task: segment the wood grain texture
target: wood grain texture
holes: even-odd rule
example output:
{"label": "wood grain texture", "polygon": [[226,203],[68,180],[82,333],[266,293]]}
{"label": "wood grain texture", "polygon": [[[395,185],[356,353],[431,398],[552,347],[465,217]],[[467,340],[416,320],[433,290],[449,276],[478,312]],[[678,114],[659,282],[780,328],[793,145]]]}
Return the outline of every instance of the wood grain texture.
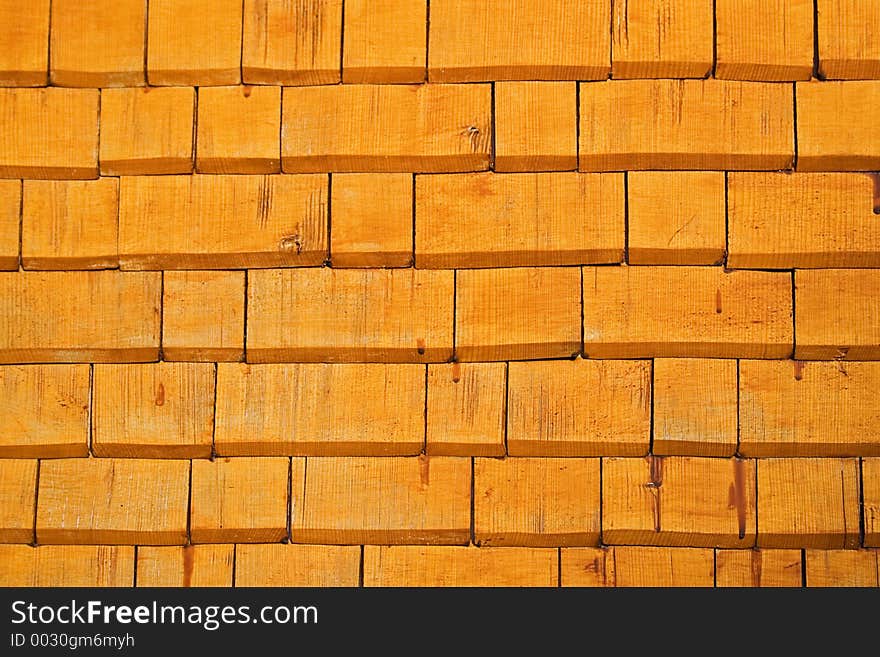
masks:
{"label": "wood grain texture", "polygon": [[132,362],[158,360],[159,349],[161,276],[157,273],[125,273],[107,271],[103,272],[14,272],[0,273],[0,363],[77,362]]}
{"label": "wood grain texture", "polygon": [[431,82],[468,82],[492,80],[592,80],[607,78],[610,67],[609,3],[602,0],[513,0],[503,3],[493,3],[480,0],[435,0],[431,3],[428,57],[428,77]]}
{"label": "wood grain texture", "polygon": [[292,541],[298,543],[351,544],[466,545],[470,540],[471,504],[471,461],[466,458],[420,456],[404,458],[310,458],[301,503],[298,490],[293,490],[294,501],[291,522]]}
{"label": "wood grain texture", "polygon": [[146,14],[147,4],[141,0],[91,0],[85,3],[78,0],[53,0],[51,8],[50,79],[52,84],[60,86],[93,87],[139,86],[144,84]]}
{"label": "wood grain texture", "polygon": [[0,367],[0,458],[58,458],[87,456],[89,448],[90,389],[90,365],[29,365]]}
{"label": "wood grain texture", "polygon": [[184,3],[174,0],[150,0],[148,16],[147,60],[147,78],[150,85],[180,85],[205,86],[238,84],[241,78],[243,4],[241,0],[192,0]]}
{"label": "wood grain texture", "polygon": [[603,456],[607,455],[640,456],[647,453],[650,443],[651,389],[651,364],[646,361],[550,361],[509,364],[507,446],[511,456]]}
{"label": "wood grain texture", "polygon": [[252,455],[257,456],[287,455],[320,456],[370,456],[417,455],[424,447],[425,366],[406,364],[316,364],[218,365],[217,412],[215,443],[217,453],[226,456]]}
{"label": "wood grain texture", "polygon": [[0,545],[0,586],[17,587],[132,587],[134,574],[134,546],[108,546],[44,545],[37,547],[21,545]]}
{"label": "wood grain texture", "polygon": [[0,88],[0,134],[4,135],[0,143],[0,178],[63,179],[92,179],[98,177],[98,123],[99,91],[95,89],[65,89],[53,88],[31,89]]}
{"label": "wood grain texture", "polygon": [[792,88],[786,85],[745,83],[710,79],[706,80],[626,80],[580,85],[579,167],[581,171],[662,170],[778,170],[791,168],[794,160],[794,126]]}
{"label": "wood grain texture", "polygon": [[515,175],[487,173],[417,176],[416,181],[415,262],[418,268],[461,268],[524,267],[622,262],[624,253],[624,203],[623,176],[619,174],[527,173]]}
{"label": "wood grain texture", "polygon": [[490,164],[492,137],[491,86],[484,85],[344,85],[309,87],[286,87],[283,92],[282,135],[282,170],[289,173],[336,172],[448,172],[486,170]]}
{"label": "wood grain texture", "polygon": [[770,81],[778,82],[810,79],[813,67],[813,0],[716,0],[716,58],[715,77],[723,79]]}
{"label": "wood grain texture", "polygon": [[430,456],[500,456],[505,455],[506,391],[507,366],[503,363],[457,363],[428,365],[427,390],[426,453]]}
{"label": "wood grain texture", "polygon": [[244,544],[236,547],[235,582],[238,587],[358,587],[361,555],[361,548],[356,546],[295,545],[284,544]]}
{"label": "wood grain texture", "polygon": [[664,587],[712,587],[714,582],[714,550],[702,548],[686,548],[617,546],[610,548],[603,555],[600,550],[579,548],[561,550],[561,581],[564,586]]}
{"label": "wood grain texture", "polygon": [[208,458],[212,453],[214,382],[214,367],[208,363],[160,363],[143,364],[101,364],[94,367],[93,382],[92,450],[95,456],[160,459]]}
{"label": "wood grain texture", "polygon": [[773,550],[762,549],[742,550],[716,550],[716,587],[802,587],[802,559],[800,550],[783,549]]}
{"label": "wood grain texture", "polygon": [[878,550],[817,550],[807,549],[805,555],[806,587],[868,587],[877,588],[880,584],[880,563],[878,563]]}
{"label": "wood grain texture", "polygon": [[93,181],[24,181],[23,189],[21,249],[22,253],[22,268],[27,269],[104,269],[118,267],[117,234],[118,206],[118,180],[111,178],[101,178]]}
{"label": "wood grain texture", "polygon": [[1,459],[0,464],[0,543],[32,543],[34,539],[34,508],[35,510],[38,472],[38,461],[22,459]]}
{"label": "wood grain texture", "polygon": [[42,86],[48,83],[48,54],[50,8],[50,0],[35,0],[31,2],[21,2],[21,0],[0,0],[0,29],[6,37],[0,44],[0,86]]}
{"label": "wood grain texture", "polygon": [[642,78],[704,78],[711,72],[714,58],[714,3],[710,0],[650,0],[631,3],[627,0],[613,0],[611,35],[612,43],[612,75],[613,79]]}
{"label": "wood grain texture", "polygon": [[417,83],[425,80],[427,45],[426,41],[427,1],[417,0],[346,0],[344,14],[344,35],[342,63],[342,81],[346,83]]}
{"label": "wood grain texture", "polygon": [[627,267],[617,268],[585,267],[583,273],[584,353],[591,358],[708,357],[721,358],[783,358],[790,355],[793,347],[791,277],[787,272],[776,273],[751,271],[724,272],[720,267]]}
{"label": "wood grain texture", "polygon": [[572,82],[503,82],[495,85],[495,126],[494,171],[503,172],[567,171],[577,169],[577,84]]}
{"label": "wood grain texture", "polygon": [[342,45],[342,14],[343,0],[305,0],[294,2],[279,2],[271,0],[243,0],[244,22],[242,32],[241,64],[243,81],[248,84],[285,85],[329,85],[340,82],[340,53]]}
{"label": "wood grain texture", "polygon": [[736,459],[649,456],[643,459],[605,458],[602,465],[602,542],[610,544],[654,545],[684,547],[751,547],[755,544],[756,515],[755,462]]}
{"label": "wood grain texture", "polygon": [[235,545],[213,545],[161,546],[139,546],[137,554],[137,587],[232,587]]}
{"label": "wood grain texture", "polygon": [[653,435],[652,452],[657,455],[731,457],[737,449],[738,424],[738,384],[737,363],[731,360],[711,359],[661,359],[653,360]]}
{"label": "wood grain texture", "polygon": [[796,87],[798,113],[797,120],[798,150],[797,171],[880,171],[880,123],[873,120],[874,111],[880,101],[880,81],[862,81],[832,82],[798,83]]}
{"label": "wood grain texture", "polygon": [[823,549],[856,548],[859,543],[859,492],[860,488],[858,459],[814,458],[773,458],[757,460],[758,492],[758,546],[772,548],[810,548]]}
{"label": "wood grain texture", "polygon": [[723,261],[726,245],[725,176],[720,172],[682,172],[641,171],[627,173],[627,196],[628,220],[627,251],[628,263],[634,265],[715,265]]}
{"label": "wood grain texture", "polygon": [[182,460],[90,459],[49,460],[41,462],[36,525],[36,541],[41,544],[87,543],[113,545],[183,545],[187,540],[187,514],[190,468],[189,462]]}
{"label": "wood grain texture", "polygon": [[536,359],[541,358],[569,358],[580,351],[581,304],[580,299],[581,277],[579,269],[574,267],[542,268],[522,268],[462,270],[456,274],[456,357],[463,361]]}
{"label": "wood grain texture", "polygon": [[880,271],[869,269],[826,269],[822,270],[800,270],[795,273],[795,331],[796,339],[795,358],[803,360],[880,360]]}
{"label": "wood grain texture", "polygon": [[330,247],[330,259],[333,267],[410,267],[413,261],[413,180],[410,174],[333,174],[332,179],[331,204],[333,212],[333,222]]}
{"label": "wood grain texture", "polygon": [[808,456],[821,457],[880,456],[880,438],[876,434],[876,422],[880,414],[880,401],[876,393],[880,380],[880,363],[868,362],[837,363],[829,362],[774,361],[744,361],[740,361],[740,437],[739,452],[745,456],[764,457],[785,457]]}
{"label": "wood grain texture", "polygon": [[241,361],[244,357],[244,333],[245,273],[237,271],[165,271],[163,275],[163,298],[162,345],[163,359],[170,361]]}
{"label": "wood grain texture", "polygon": [[877,216],[880,211],[880,198],[874,198],[880,189],[870,176],[853,173],[811,173],[797,174],[734,172],[728,178],[729,253],[726,265],[732,268],[811,268],[880,267],[880,235],[876,232]]}
{"label": "wood grain texture", "polygon": [[565,548],[560,550],[560,585],[564,587],[577,587],[586,588],[609,587],[615,586],[614,558],[614,548],[583,547],[581,548]]}
{"label": "wood grain texture", "polygon": [[454,292],[452,271],[384,270],[336,270],[324,269],[264,270],[250,272],[248,290],[247,358],[249,362],[291,361],[306,362],[441,362],[451,359]]}
{"label": "wood grain texture", "polygon": [[861,463],[861,475],[863,498],[864,538],[863,542],[865,547],[880,547],[880,458],[862,458]]}
{"label": "wood grain texture", "polygon": [[19,266],[21,215],[22,182],[18,180],[0,180],[0,270],[16,270]]}
{"label": "wood grain texture", "polygon": [[509,458],[505,460],[478,458],[474,460],[474,541],[477,546],[521,546],[546,547],[598,545],[600,536],[600,460],[593,458]]}
{"label": "wood grain texture", "polygon": [[143,88],[102,89],[101,105],[100,167],[102,175],[122,175],[190,173],[193,169],[193,138],[195,90],[189,87],[161,88],[143,87]]}
{"label": "wood grain texture", "polygon": [[292,464],[288,458],[246,458],[221,458],[213,461],[199,460],[192,462],[192,481],[190,526],[192,543],[269,543],[280,542],[288,537],[288,488],[302,490],[305,478],[305,459],[296,459]]}
{"label": "wood grain texture", "polygon": [[555,587],[557,582],[557,550],[537,548],[486,548],[447,546],[364,546],[364,587],[526,587],[530,586]]}
{"label": "wood grain texture", "polygon": [[224,86],[199,89],[196,146],[196,170],[200,173],[224,174],[228,173],[245,174],[260,174],[281,173],[280,151],[281,87]]}
{"label": "wood grain texture", "polygon": [[195,175],[191,176],[146,176],[121,179],[119,233],[120,266],[124,269],[231,269],[319,265],[326,259],[328,251],[327,193],[328,181],[326,176]]}
{"label": "wood grain texture", "polygon": [[880,5],[860,0],[817,0],[817,30],[819,74],[825,79],[880,79],[880,43],[873,36],[880,25]]}

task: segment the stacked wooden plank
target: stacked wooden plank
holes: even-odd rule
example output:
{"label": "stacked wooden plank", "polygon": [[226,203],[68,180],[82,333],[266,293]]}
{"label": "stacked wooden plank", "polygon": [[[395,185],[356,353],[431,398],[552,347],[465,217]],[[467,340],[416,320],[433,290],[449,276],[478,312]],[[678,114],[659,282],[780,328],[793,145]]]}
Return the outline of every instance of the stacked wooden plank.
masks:
{"label": "stacked wooden plank", "polygon": [[880,4],[858,0],[432,0],[314,0],[310,2],[135,0],[1,2],[0,137],[0,586],[879,586],[880,525]]}

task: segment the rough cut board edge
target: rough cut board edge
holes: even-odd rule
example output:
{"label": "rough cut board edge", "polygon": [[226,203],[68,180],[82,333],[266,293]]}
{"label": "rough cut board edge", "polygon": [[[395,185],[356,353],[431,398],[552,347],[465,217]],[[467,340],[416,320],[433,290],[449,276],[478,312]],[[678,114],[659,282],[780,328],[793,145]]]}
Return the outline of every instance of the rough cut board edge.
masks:
{"label": "rough cut board edge", "polygon": [[342,441],[329,440],[325,441],[296,441],[280,439],[276,441],[258,440],[251,442],[244,440],[216,441],[214,445],[217,457],[274,457],[374,457],[397,456],[419,456],[424,448],[424,440],[418,439],[389,443],[350,440]]}
{"label": "rough cut board edge", "polygon": [[324,248],[319,250],[304,250],[298,254],[292,251],[278,252],[227,253],[136,254],[121,252],[119,256],[119,269],[133,271],[238,269],[264,269],[310,267],[321,267],[328,258],[328,250]]}
{"label": "rough cut board edge", "polygon": [[297,544],[346,545],[364,545],[368,544],[387,545],[470,545],[470,528],[450,529],[396,529],[392,530],[372,529],[312,529],[300,528],[293,524],[291,531],[291,542]]}
{"label": "rough cut board edge", "polygon": [[444,347],[427,347],[423,349],[414,348],[374,347],[296,347],[260,348],[246,347],[246,363],[273,363],[278,362],[303,363],[443,363],[452,361],[453,353],[452,346]]}
{"label": "rough cut board edge", "polygon": [[650,439],[646,432],[644,440],[637,442],[598,440],[593,441],[581,440],[548,439],[544,440],[518,440],[508,438],[507,445],[508,455],[512,457],[641,457],[649,455]]}
{"label": "rough cut board edge", "polygon": [[720,341],[714,342],[669,342],[643,342],[595,343],[585,342],[583,357],[591,359],[641,359],[674,357],[687,358],[762,359],[789,359],[795,346],[793,342],[777,343],[749,343]]}
{"label": "rough cut board edge", "polygon": [[571,66],[549,65],[545,66],[523,65],[473,66],[451,67],[436,67],[428,66],[427,75],[428,83],[482,82],[505,81],[596,81],[608,79],[611,71],[611,62],[607,64],[586,66]]}
{"label": "rough cut board edge", "polygon": [[621,248],[608,248],[542,251],[507,251],[503,250],[475,252],[428,253],[415,249],[415,269],[471,269],[554,266],[573,266],[623,263],[625,249]]}
{"label": "rough cut board edge", "polygon": [[80,544],[91,545],[184,545],[188,542],[186,529],[156,531],[140,530],[69,529],[54,529],[36,526],[37,544],[56,545]]}
{"label": "rough cut board edge", "polygon": [[624,529],[602,530],[602,542],[611,545],[630,545],[684,548],[688,547],[703,548],[753,548],[756,543],[756,534],[754,528],[741,539],[736,532],[725,534],[709,532],[704,533],[696,532],[669,531],[663,530],[656,532],[650,529]]}
{"label": "rough cut board edge", "polygon": [[489,153],[463,153],[454,155],[421,156],[393,155],[386,156],[358,155],[282,155],[282,172],[287,173],[460,173],[489,170],[491,157]]}
{"label": "rough cut board edge", "polygon": [[158,343],[155,347],[104,349],[89,348],[45,349],[0,349],[0,364],[82,363],[122,363],[155,362],[159,361],[159,348]]}

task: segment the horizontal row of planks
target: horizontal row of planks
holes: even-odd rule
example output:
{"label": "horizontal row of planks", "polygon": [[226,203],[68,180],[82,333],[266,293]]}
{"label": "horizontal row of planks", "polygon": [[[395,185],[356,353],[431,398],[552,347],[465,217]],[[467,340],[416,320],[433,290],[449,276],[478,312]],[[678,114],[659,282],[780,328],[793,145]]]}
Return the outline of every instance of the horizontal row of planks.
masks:
{"label": "horizontal row of planks", "polygon": [[495,361],[583,357],[636,359],[670,357],[819,360],[877,360],[880,356],[880,269],[824,269],[770,272],[751,270],[726,272],[720,267],[554,267],[456,270],[335,269],[325,268],[255,269],[247,272],[142,272],[92,271],[0,273],[0,363],[157,361],[161,355],[184,360],[246,360],[250,362],[396,362]]}
{"label": "horizontal row of planks", "polygon": [[189,175],[104,177],[94,181],[0,180],[0,270],[117,269],[138,270],[279,268],[328,264],[335,268],[386,268],[414,266],[418,269],[487,268],[614,264],[651,265],[724,265],[730,269],[880,268],[880,174],[682,171],[637,171],[624,173],[478,173],[425,175],[395,174]]}
{"label": "horizontal row of planks", "polygon": [[332,85],[309,87],[112,88],[108,89],[0,88],[0,178],[91,179],[104,175],[203,173],[441,172],[578,170],[596,172],[663,169],[721,170],[875,171],[880,169],[880,127],[872,118],[880,99],[880,80],[783,84],[711,80],[642,80],[590,82],[515,82],[488,84]]}
{"label": "horizontal row of planks", "polygon": [[213,456],[319,456],[323,457],[432,456],[528,457],[677,456],[722,457],[880,457],[876,423],[880,413],[880,363],[697,359],[658,359],[651,361],[611,360],[535,361],[504,363],[403,364],[290,364],[188,363],[0,366],[0,458],[70,458],[79,457],[208,459]]}
{"label": "horizontal row of planks", "polygon": [[878,550],[743,550],[622,546],[605,548],[488,548],[429,546],[331,546],[267,544],[220,544],[183,547],[123,546],[0,546],[0,581],[13,586],[92,586],[299,587],[411,586],[424,587],[523,586],[626,587],[878,587]]}
{"label": "horizontal row of planks", "polygon": [[157,459],[1,459],[0,543],[40,544],[179,545],[210,543],[278,543],[354,545],[452,545],[557,547],[615,545],[722,548],[849,549],[880,547],[880,458],[788,458],[754,459],[690,457],[516,458],[420,457],[239,457],[210,460]]}
{"label": "horizontal row of planks", "polygon": [[106,86],[264,84],[317,85],[343,82],[400,83],[534,79],[677,78],[717,78],[775,81],[807,80],[812,76],[831,79],[880,78],[880,47],[870,34],[880,23],[880,8],[871,0],[524,0],[305,0],[293,3],[276,0],[94,0],[86,3],[75,0],[4,0],[0,5],[0,30],[15,37],[0,45],[0,84],[9,85]]}

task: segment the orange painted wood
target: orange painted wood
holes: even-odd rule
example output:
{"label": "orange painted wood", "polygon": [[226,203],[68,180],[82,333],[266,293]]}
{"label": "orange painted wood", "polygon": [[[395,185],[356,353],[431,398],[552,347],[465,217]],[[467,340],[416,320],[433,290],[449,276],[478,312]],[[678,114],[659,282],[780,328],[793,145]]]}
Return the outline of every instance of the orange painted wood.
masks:
{"label": "orange painted wood", "polygon": [[397,456],[418,454],[424,447],[425,423],[425,366],[412,364],[340,364],[306,363],[302,364],[218,364],[217,408],[215,447],[218,454],[226,456]]}
{"label": "orange painted wood", "polygon": [[715,77],[722,79],[772,81],[777,82],[810,79],[813,67],[813,0],[716,0],[716,58]]}
{"label": "orange painted wood", "polygon": [[134,546],[43,545],[36,547],[21,545],[0,545],[0,586],[19,587],[132,587],[134,578]]}
{"label": "orange painted wood", "polygon": [[102,89],[101,109],[100,165],[102,175],[122,175],[190,173],[193,169],[193,158],[195,90],[189,87],[167,88],[145,88]]}
{"label": "orange painted wood", "polygon": [[431,82],[468,82],[492,80],[590,80],[607,78],[609,71],[610,35],[608,2],[601,0],[513,0],[503,3],[485,2],[481,0],[432,0],[430,10],[430,28],[428,54],[428,77]]}
{"label": "orange painted wood", "polygon": [[36,537],[39,544],[91,543],[95,544],[182,545],[187,542],[187,512],[190,474],[190,462],[183,460],[91,459],[46,460],[41,462],[36,525]]}
{"label": "orange painted wood", "polygon": [[880,440],[875,431],[877,419],[880,415],[880,401],[876,393],[880,380],[880,363],[868,362],[849,363],[784,361],[740,361],[740,435],[739,452],[745,456],[766,457],[811,457],[880,456]]}
{"label": "orange painted wood", "polygon": [[466,545],[470,538],[471,514],[471,459],[465,458],[420,456],[404,458],[310,458],[303,490],[292,489],[293,498],[291,523],[292,541],[298,543],[347,544]]}
{"label": "orange painted wood", "polygon": [[21,215],[22,181],[17,180],[0,180],[0,270],[16,270],[19,266]]}
{"label": "orange painted wood", "polygon": [[244,333],[245,273],[237,271],[165,271],[163,275],[163,292],[162,351],[164,361],[241,361],[244,357]]}
{"label": "orange painted wood", "polygon": [[806,587],[868,587],[877,588],[880,584],[880,560],[878,560],[878,550],[815,550],[809,549],[805,551],[806,573]]}
{"label": "orange painted wood", "polygon": [[580,296],[581,278],[579,269],[572,267],[521,268],[460,270],[456,276],[456,357],[463,361],[533,359],[541,358],[569,358],[580,351]]}
{"label": "orange painted wood", "polygon": [[44,86],[48,80],[48,54],[50,7],[50,0],[36,0],[25,2],[18,0],[0,0],[0,28],[5,37],[0,45],[0,86]]}
{"label": "orange painted wood", "polygon": [[244,20],[241,55],[242,79],[247,84],[286,85],[328,85],[340,82],[340,53],[342,46],[342,14],[343,0],[309,0],[294,2],[279,2],[271,0],[244,0],[243,7]]}
{"label": "orange painted wood", "polygon": [[0,147],[0,178],[63,179],[92,179],[98,177],[98,122],[99,92],[95,89],[63,89],[53,88],[31,89],[0,88],[0,134],[4,135]]}
{"label": "orange painted wood", "polygon": [[50,77],[52,84],[60,86],[89,87],[139,86],[144,84],[146,16],[147,4],[141,0],[52,0],[51,7]]}
{"label": "orange painted wood", "polygon": [[474,541],[477,546],[522,546],[545,547],[598,545],[600,534],[600,459],[572,458],[509,458],[502,460],[477,457],[474,461]]}
{"label": "orange painted wood", "polygon": [[709,79],[705,80],[630,80],[585,84],[580,85],[579,167],[581,171],[609,171],[654,169],[693,170],[778,170],[791,168],[794,160],[794,124],[792,90],[788,85],[747,83]]}
{"label": "orange painted wood", "polygon": [[117,226],[118,222],[118,180],[111,178],[101,178],[93,181],[25,181],[23,187],[22,224],[22,268],[27,269],[97,269],[114,268],[118,266]]}
{"label": "orange painted wood", "polygon": [[283,92],[282,135],[282,170],[288,173],[334,172],[450,172],[486,170],[490,164],[492,137],[491,85],[478,85],[342,85],[311,87],[286,87]]}
{"label": "orange painted wood", "polygon": [[880,271],[871,269],[825,269],[821,270],[800,270],[795,273],[795,333],[796,339],[795,358],[803,360],[875,360],[880,358]]}
{"label": "orange painted wood", "polygon": [[656,545],[683,547],[751,547],[755,543],[756,513],[755,462],[737,459],[649,456],[644,459],[604,458],[602,465],[602,539],[605,544]]}
{"label": "orange painted wood", "polygon": [[147,60],[147,76],[149,85],[191,85],[205,86],[238,84],[241,78],[243,4],[241,0],[192,0],[185,2],[174,0],[150,0],[148,16]]}
{"label": "orange painted wood", "polygon": [[880,5],[860,0],[818,0],[817,5],[819,74],[825,79],[880,79],[880,43],[873,37],[880,26]]}
{"label": "orange painted wood", "polygon": [[0,543],[32,543],[34,539],[34,520],[39,462],[35,460],[15,459],[0,459]]}
{"label": "orange painted wood", "polygon": [[495,127],[494,170],[500,172],[564,171],[577,169],[577,84],[570,82],[503,82],[495,85]]}
{"label": "orange painted wood", "polygon": [[262,270],[250,272],[248,281],[247,358],[248,362],[442,362],[451,358],[454,291],[453,272],[406,270],[336,270],[324,269]]}
{"label": "orange painted wood", "polygon": [[772,548],[815,548],[824,550],[857,547],[859,543],[859,492],[860,488],[858,459],[814,458],[775,458],[757,460],[758,492],[758,546]]}
{"label": "orange painted wood", "polygon": [[90,398],[90,366],[85,364],[75,365],[25,365],[0,367],[0,458],[55,458],[87,456],[89,448]]}
{"label": "orange painted wood", "polygon": [[639,78],[704,78],[711,72],[714,56],[714,3],[710,0],[643,0],[637,3],[626,0],[613,0],[611,33],[612,43],[612,77],[616,79]]}
{"label": "orange painted wood", "polygon": [[716,550],[716,587],[802,587],[802,559],[800,550],[782,549],[774,550],[760,549],[750,550]]}
{"label": "orange painted wood", "polygon": [[162,546],[139,546],[137,553],[137,587],[231,587],[233,581],[234,545],[212,545]]}
{"label": "orange painted wood", "polygon": [[505,548],[442,546],[364,546],[363,578],[365,587],[525,587],[532,586],[553,587],[557,586],[557,550],[542,548]]}
{"label": "orange painted wood", "polygon": [[196,169],[199,173],[228,174],[258,174],[281,173],[280,153],[281,89],[277,87],[226,86],[222,87],[207,87],[199,90],[196,145]]}
{"label": "orange painted wood", "polygon": [[161,277],[158,273],[83,272],[0,272],[0,363],[73,362],[132,362],[157,360],[159,352]]}
{"label": "orange painted wood", "polygon": [[583,270],[584,353],[591,358],[708,357],[723,358],[785,358],[793,352],[791,274],[750,271],[726,272],[716,267],[588,267]]}
{"label": "orange painted wood", "polygon": [[344,35],[342,65],[342,80],[346,83],[421,83],[426,77],[427,1],[420,0],[346,0],[344,10]]}
{"label": "orange painted wood", "polygon": [[292,545],[288,544],[244,544],[236,547],[235,578],[237,587],[358,587],[361,556],[361,546]]}
{"label": "orange painted wood", "polygon": [[419,268],[466,268],[511,267],[622,262],[625,234],[623,177],[617,174],[540,173],[510,175],[487,173],[416,176],[415,265]]}
{"label": "orange painted wood", "polygon": [[235,269],[319,265],[326,259],[328,247],[327,192],[327,176],[194,175],[190,176],[143,176],[122,178],[120,185],[119,245],[120,265],[123,269]]}
{"label": "orange painted wood", "polygon": [[508,377],[508,405],[507,444],[511,456],[641,456],[647,453],[650,445],[651,389],[651,364],[647,361],[590,361],[578,359],[573,361],[550,361],[510,363]]}
{"label": "orange painted wood", "polygon": [[503,456],[506,450],[505,437],[506,411],[506,388],[507,366],[503,363],[455,363],[448,364],[433,364],[428,366],[427,387],[426,453],[431,456]]}
{"label": "orange painted wood", "polygon": [[209,458],[212,453],[214,388],[214,367],[208,363],[160,363],[142,364],[99,364],[94,367],[93,380],[92,451],[98,457],[114,457],[164,459]]}
{"label": "orange painted wood", "polygon": [[191,539],[193,543],[267,543],[280,542],[288,537],[288,487],[301,490],[304,484],[305,459],[296,459],[292,466],[289,458],[222,458],[211,461],[195,459],[192,464],[192,488],[190,506]]}

